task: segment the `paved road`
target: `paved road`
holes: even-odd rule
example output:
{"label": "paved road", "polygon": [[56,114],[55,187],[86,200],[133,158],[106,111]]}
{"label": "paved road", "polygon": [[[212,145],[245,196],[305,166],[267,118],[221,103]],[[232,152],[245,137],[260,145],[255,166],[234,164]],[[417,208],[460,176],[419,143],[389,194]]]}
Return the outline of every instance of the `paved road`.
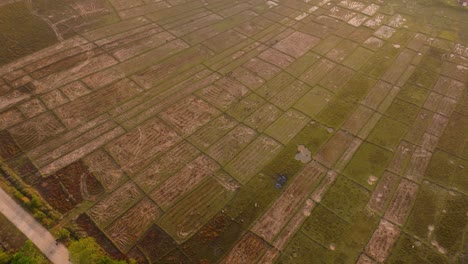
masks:
{"label": "paved road", "polygon": [[57,245],[54,237],[48,231],[8,195],[4,190],[0,188],[0,212],[4,215],[23,233],[39,248],[48,259],[54,263],[59,264],[69,263],[69,254],[67,248],[61,244]]}

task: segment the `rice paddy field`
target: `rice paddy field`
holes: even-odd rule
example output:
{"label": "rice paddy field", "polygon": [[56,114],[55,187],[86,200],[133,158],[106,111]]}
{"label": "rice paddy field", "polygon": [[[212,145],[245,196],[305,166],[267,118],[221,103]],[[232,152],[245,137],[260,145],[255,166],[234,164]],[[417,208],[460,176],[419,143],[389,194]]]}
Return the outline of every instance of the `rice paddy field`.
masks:
{"label": "rice paddy field", "polygon": [[[36,191],[54,214],[47,226],[52,230],[67,228],[74,237],[92,237],[114,259],[134,259],[138,263],[295,263],[417,264],[468,263],[468,0],[54,0],[0,0],[0,163],[2,171],[14,173],[24,185]],[[0,215],[0,247],[10,235],[4,230]],[[18,247],[26,239],[18,235],[10,247]],[[8,173],[1,173],[3,180],[8,181]]]}

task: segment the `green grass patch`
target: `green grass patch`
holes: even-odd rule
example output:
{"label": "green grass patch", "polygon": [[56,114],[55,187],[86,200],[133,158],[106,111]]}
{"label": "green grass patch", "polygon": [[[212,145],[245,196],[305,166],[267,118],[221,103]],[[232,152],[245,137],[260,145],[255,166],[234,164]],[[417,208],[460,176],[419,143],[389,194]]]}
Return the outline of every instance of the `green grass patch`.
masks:
{"label": "green grass patch", "polygon": [[447,196],[447,201],[445,209],[447,211],[441,215],[439,222],[435,229],[434,234],[435,239],[439,244],[441,246],[447,250],[449,256],[456,256],[461,253],[462,253],[464,236],[466,232],[467,220],[466,212],[468,211],[468,197],[460,194],[451,194]]}
{"label": "green grass patch", "polygon": [[4,64],[51,45],[57,42],[57,39],[52,29],[48,26],[46,22],[39,17],[32,14],[29,10],[24,2],[19,2],[0,7],[0,32],[3,32],[0,36],[0,65]]}
{"label": "green grass patch", "polygon": [[344,236],[344,232],[349,224],[344,220],[321,205],[317,205],[317,206],[312,212],[310,216],[306,220],[302,227],[301,231],[311,238],[317,241],[324,246],[327,247],[331,244],[336,244],[340,242]]}
{"label": "green grass patch", "polygon": [[331,102],[317,115],[316,119],[322,123],[337,130],[344,123],[351,114],[356,106],[356,103],[349,102],[337,99],[336,99]]}
{"label": "green grass patch", "polygon": [[345,101],[357,103],[361,101],[367,94],[370,89],[377,81],[371,78],[370,78],[363,74],[356,74],[345,84],[338,94],[337,98]]}
{"label": "green grass patch", "polygon": [[312,65],[317,61],[318,61],[319,57],[316,53],[309,52],[299,58],[289,65],[289,66],[284,70],[297,78],[301,75]]}
{"label": "green grass patch", "polygon": [[402,234],[397,242],[390,255],[386,263],[391,264],[405,264],[409,263],[426,264],[440,264],[449,263],[447,259],[442,255],[435,251],[437,250],[428,246],[413,238],[406,234]]}
{"label": "green grass patch", "polygon": [[409,78],[408,82],[419,85],[426,88],[431,89],[437,80],[439,75],[433,72],[434,71],[427,70],[423,68],[418,67]]}
{"label": "green grass patch", "polygon": [[368,138],[368,141],[388,149],[394,151],[405,134],[407,130],[407,126],[401,123],[390,118],[383,116],[379,121],[374,128]]}
{"label": "green grass patch", "polygon": [[446,187],[450,187],[451,183],[451,176],[455,169],[458,165],[458,158],[444,151],[437,149],[435,153],[433,154],[425,174],[425,178],[437,183]]}
{"label": "green grass patch", "polygon": [[401,99],[419,106],[422,106],[428,96],[429,92],[430,91],[418,85],[410,83],[407,82],[401,89],[397,96],[397,98]]}
{"label": "green grass patch", "polygon": [[418,106],[408,102],[398,99],[396,99],[390,106],[386,111],[385,114],[407,125],[409,125],[413,122],[417,115],[419,110]]}
{"label": "green grass patch", "polygon": [[367,142],[364,142],[357,151],[349,163],[344,170],[343,174],[353,179],[362,185],[369,189],[373,189],[376,185],[369,185],[367,181],[371,175],[378,177],[382,174],[386,167],[392,156],[391,152],[383,148]]}
{"label": "green grass patch", "polygon": [[422,239],[427,239],[429,231],[429,226],[435,226],[437,222],[437,217],[440,213],[442,209],[447,191],[441,188],[434,184],[425,181],[421,186],[421,188],[418,194],[414,205],[406,225],[406,230]]}
{"label": "green grass patch", "polygon": [[329,101],[333,98],[334,94],[327,90],[318,86],[316,86],[299,100],[294,107],[299,110],[311,117],[313,117],[319,113],[323,109],[327,106]]}
{"label": "green grass patch", "polygon": [[360,186],[351,180],[343,176],[339,176],[339,177],[329,190],[321,202],[322,204],[341,217],[349,221],[359,212],[365,209],[365,207],[370,197],[370,192],[361,186]]}
{"label": "green grass patch", "polygon": [[384,72],[390,67],[393,62],[393,60],[400,52],[400,50],[396,48],[390,43],[386,43],[380,50],[379,52],[375,53],[373,57],[361,68],[361,71],[366,73],[375,78],[381,77]]}
{"label": "green grass patch", "polygon": [[[451,181],[451,187],[465,194],[466,195],[468,195],[468,172],[467,174],[468,166],[468,160],[464,160],[460,159],[458,165],[454,170],[452,174]],[[468,149],[468,144],[466,144],[466,149]]]}
{"label": "green grass patch", "polygon": [[313,263],[332,263],[332,252],[311,239],[301,232],[297,232],[295,236],[291,240],[286,248],[279,258],[278,263],[285,264],[303,264],[310,263],[313,259]]}

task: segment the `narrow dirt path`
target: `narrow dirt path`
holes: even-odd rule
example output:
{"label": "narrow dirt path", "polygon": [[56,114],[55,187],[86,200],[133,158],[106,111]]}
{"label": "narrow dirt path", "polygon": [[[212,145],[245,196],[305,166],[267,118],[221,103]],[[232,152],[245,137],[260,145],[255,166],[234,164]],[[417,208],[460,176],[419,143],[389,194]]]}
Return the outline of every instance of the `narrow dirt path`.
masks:
{"label": "narrow dirt path", "polygon": [[0,188],[0,212],[6,217],[27,237],[35,244],[48,259],[54,263],[59,264],[69,263],[69,253],[66,247],[60,243],[56,244],[55,238],[39,223],[26,211],[9,196],[4,190]]}

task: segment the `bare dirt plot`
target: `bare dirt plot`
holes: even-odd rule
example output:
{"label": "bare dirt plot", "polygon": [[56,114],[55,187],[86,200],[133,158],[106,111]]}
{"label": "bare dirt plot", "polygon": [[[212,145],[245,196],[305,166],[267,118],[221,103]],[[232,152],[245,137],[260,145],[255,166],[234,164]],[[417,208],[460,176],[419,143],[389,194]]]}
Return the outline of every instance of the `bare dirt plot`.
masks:
{"label": "bare dirt plot", "polygon": [[405,179],[403,179],[400,183],[386,211],[385,215],[385,219],[390,221],[399,225],[403,225],[405,222],[410,212],[414,202],[416,198],[417,190],[418,192],[419,187],[418,185]]}
{"label": "bare dirt plot", "polygon": [[32,94],[32,91],[26,87],[22,87],[5,94],[0,95],[0,110],[5,110],[17,104],[27,100],[31,98]]}
{"label": "bare dirt plot", "polygon": [[295,32],[290,35],[273,46],[275,48],[287,54],[297,58],[303,55],[312,48],[319,43],[319,39],[316,37],[299,32]]}
{"label": "bare dirt plot", "polygon": [[214,85],[220,87],[225,90],[239,99],[245,96],[250,90],[244,85],[238,81],[234,78],[229,76],[225,76],[216,81]]}
{"label": "bare dirt plot", "polygon": [[90,172],[93,173],[106,190],[107,191],[111,191],[126,180],[126,177],[121,169],[104,150],[99,150],[87,156],[83,159],[86,164],[89,168]]}
{"label": "bare dirt plot", "polygon": [[440,76],[438,81],[432,90],[449,97],[455,99],[459,98],[465,88],[465,84],[461,82],[448,78],[444,76]]}
{"label": "bare dirt plot", "polygon": [[200,183],[215,172],[219,167],[219,165],[208,157],[204,155],[201,155],[194,160],[168,179],[151,193],[150,197],[165,211],[175,204],[175,202],[183,197],[192,190],[196,188]]}
{"label": "bare dirt plot", "polygon": [[386,206],[392,197],[393,192],[396,188],[398,184],[399,180],[398,176],[386,170],[383,175],[379,181],[372,195],[372,196],[367,205],[367,207],[383,215]]}
{"label": "bare dirt plot", "polygon": [[390,171],[399,175],[404,175],[404,174],[412,156],[413,156],[414,151],[416,150],[416,146],[406,141],[402,141],[396,150],[392,160],[389,165],[387,169]]}
{"label": "bare dirt plot", "polygon": [[128,182],[117,189],[109,195],[99,202],[92,207],[87,213],[92,217],[96,224],[102,228],[107,226],[119,216],[139,200],[143,195],[143,194],[138,188],[135,184]]}
{"label": "bare dirt plot", "polygon": [[133,179],[138,186],[148,193],[160,184],[198,156],[200,152],[192,145],[190,143],[183,141],[165,154],[159,159],[153,162],[136,175]]}
{"label": "bare dirt plot", "polygon": [[332,168],[334,164],[335,164],[345,151],[350,143],[352,142],[353,136],[341,130],[334,134],[332,138],[320,149],[316,156],[316,160],[328,167]]}
{"label": "bare dirt plot", "polygon": [[239,67],[229,73],[229,76],[240,82],[246,86],[251,89],[256,89],[261,86],[265,83],[265,80],[253,72],[243,67]]}
{"label": "bare dirt plot", "polygon": [[185,135],[189,135],[196,131],[199,128],[207,123],[215,116],[220,112],[205,102],[198,98],[193,96],[189,96],[172,106],[165,110],[160,116],[174,126]]}
{"label": "bare dirt plot", "polygon": [[226,115],[222,115],[217,118],[213,120],[208,124],[201,128],[189,137],[189,141],[198,147],[202,149],[207,149],[219,140],[227,133],[237,125],[237,122],[232,118]]}
{"label": "bare dirt plot", "polygon": [[211,147],[209,148],[207,152],[210,156],[221,164],[224,165],[228,163],[231,160],[245,147],[257,137],[258,133],[254,130],[242,124],[240,124],[232,130]]}
{"label": "bare dirt plot", "polygon": [[152,222],[156,220],[161,214],[160,210],[150,199],[146,198],[141,201],[129,210],[106,229],[106,232],[110,238],[114,241],[116,245],[121,251],[126,252],[135,244],[150,226]]}
{"label": "bare dirt plot", "polygon": [[182,139],[176,133],[156,118],[154,118],[133,129],[129,132],[107,146],[107,148],[111,154],[121,166],[123,170],[132,174],[146,165],[151,158],[165,152]]}
{"label": "bare dirt plot", "polygon": [[303,203],[314,188],[319,182],[326,169],[317,163],[313,162],[307,165],[299,174],[295,176],[284,192],[259,220],[256,223],[250,230],[270,243],[272,243],[281,230],[287,223],[293,215],[295,210]]}
{"label": "bare dirt plot", "polygon": [[243,65],[246,69],[248,69],[264,79],[268,81],[276,75],[281,71],[281,69],[269,63],[257,58],[253,58]]}
{"label": "bare dirt plot", "polygon": [[281,68],[284,68],[290,65],[294,60],[292,57],[276,50],[277,49],[270,48],[265,51],[258,56],[258,57],[275,65]]}
{"label": "bare dirt plot", "polygon": [[158,223],[167,233],[179,243],[181,243],[187,240],[192,236],[215,215],[220,211],[235,193],[233,190],[227,190],[216,181],[212,179],[209,179],[201,185],[164,214]]}
{"label": "bare dirt plot", "polygon": [[400,229],[396,226],[385,220],[381,220],[380,224],[372,236],[365,249],[365,253],[380,262],[384,262],[388,256],[398,238],[400,234]]}
{"label": "bare dirt plot", "polygon": [[355,263],[358,264],[377,264],[377,262],[376,262],[366,255],[365,254],[361,254],[357,262]]}
{"label": "bare dirt plot", "polygon": [[227,264],[242,264],[255,263],[265,252],[269,248],[266,242],[252,233],[248,231],[241,239],[231,251],[220,263]]}
{"label": "bare dirt plot", "polygon": [[222,88],[212,85],[203,89],[199,92],[197,94],[211,104],[223,111],[229,108],[232,104],[236,103],[238,99],[233,95],[226,90]]}
{"label": "bare dirt plot", "polygon": [[438,137],[440,137],[445,129],[450,119],[437,113],[433,116],[431,123],[427,129],[427,132],[432,134]]}
{"label": "bare dirt plot", "polygon": [[244,184],[249,180],[279,153],[283,147],[282,145],[267,136],[261,135],[241,152],[238,156],[227,165],[225,169],[237,180],[241,183]]}
{"label": "bare dirt plot", "polygon": [[404,177],[411,180],[418,182],[420,182],[422,179],[429,163],[432,155],[432,153],[420,147],[417,147],[414,152],[413,152],[406,171],[404,174]]}

